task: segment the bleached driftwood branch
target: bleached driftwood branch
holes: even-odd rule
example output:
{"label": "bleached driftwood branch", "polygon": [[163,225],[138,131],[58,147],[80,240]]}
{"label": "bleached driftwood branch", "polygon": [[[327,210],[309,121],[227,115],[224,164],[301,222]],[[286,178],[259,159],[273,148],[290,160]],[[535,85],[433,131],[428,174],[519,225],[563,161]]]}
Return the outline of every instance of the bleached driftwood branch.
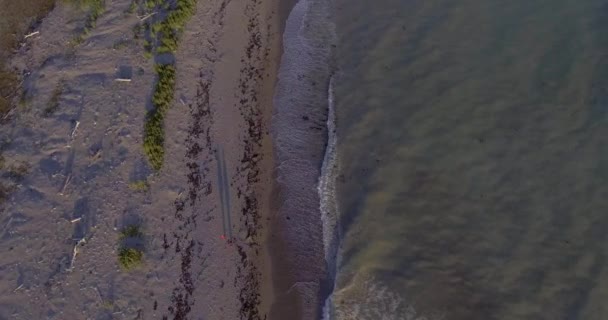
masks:
{"label": "bleached driftwood branch", "polygon": [[64,184],[60,193],[60,195],[64,195],[65,191],[71,180],[72,176],[70,173],[66,178],[64,182]]}
{"label": "bleached driftwood branch", "polygon": [[158,12],[155,12],[148,14],[140,17],[139,15],[138,17],[142,22],[147,19],[156,14]]}
{"label": "bleached driftwood branch", "polygon": [[75,126],[71,133],[70,138],[73,139],[76,132],[79,126],[80,122],[78,121],[76,121]]}
{"label": "bleached driftwood branch", "polygon": [[34,36],[40,33],[39,31],[34,31],[36,32],[33,32],[24,36],[24,39],[26,39],[30,37]]}
{"label": "bleached driftwood branch", "polygon": [[73,251],[73,255],[71,261],[70,266],[68,270],[69,271],[73,270],[75,259],[77,255],[80,251],[79,248],[80,248],[82,244],[86,243],[86,242],[85,238],[83,238],[79,240],[74,247]]}

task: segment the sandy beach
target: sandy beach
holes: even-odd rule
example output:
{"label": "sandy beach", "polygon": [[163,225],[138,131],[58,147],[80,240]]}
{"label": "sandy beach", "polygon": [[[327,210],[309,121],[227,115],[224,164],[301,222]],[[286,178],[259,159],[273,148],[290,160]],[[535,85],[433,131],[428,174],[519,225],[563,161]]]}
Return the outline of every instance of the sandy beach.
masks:
{"label": "sandy beach", "polygon": [[[73,7],[60,3],[35,29],[40,33],[25,40],[10,64],[24,76],[25,101],[0,130],[8,142],[3,154],[9,163],[27,162],[29,170],[4,205],[1,220],[3,257],[0,262],[0,319],[285,319],[274,301],[293,279],[281,275],[281,256],[286,253],[274,246],[270,255],[267,240],[277,241],[276,212],[273,151],[269,128],[273,110],[272,99],[281,53],[282,28],[293,1],[267,0],[198,0],[195,14],[186,25],[174,56],[176,72],[175,99],[165,118],[165,163],[159,172],[152,171],[142,150],[143,123],[151,106],[151,93],[156,80],[153,59],[146,59],[141,41],[133,38],[133,28],[143,17],[128,13],[131,0],[108,1],[94,28],[76,45],[69,44],[84,18]],[[131,271],[121,270],[116,259],[121,229],[134,224],[141,227],[144,264]],[[299,318],[296,299],[289,319]],[[53,114],[47,112],[49,101],[57,101]],[[145,188],[132,187],[143,180]],[[290,305],[281,300],[283,310]]]}

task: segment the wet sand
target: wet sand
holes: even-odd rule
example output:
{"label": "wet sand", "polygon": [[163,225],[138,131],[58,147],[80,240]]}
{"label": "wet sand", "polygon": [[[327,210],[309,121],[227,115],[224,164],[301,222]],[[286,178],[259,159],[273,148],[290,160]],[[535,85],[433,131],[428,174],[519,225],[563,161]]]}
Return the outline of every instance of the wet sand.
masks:
{"label": "wet sand", "polygon": [[[10,123],[2,127],[2,135],[12,139],[5,154],[10,161],[26,160],[32,168],[7,203],[2,215],[3,235],[0,245],[6,254],[0,263],[3,275],[0,279],[0,318],[23,319],[199,319],[285,319],[270,316],[276,289],[283,289],[291,279],[283,278],[279,262],[286,252],[269,252],[266,241],[279,231],[273,228],[274,163],[270,127],[273,94],[281,51],[282,26],[291,3],[278,0],[215,0],[198,2],[196,14],[186,26],[175,59],[177,72],[175,102],[165,118],[165,165],[158,174],[151,171],[141,150],[143,125],[155,79],[152,60],[144,58],[142,44],[132,39],[132,28],[139,18],[125,14],[131,1],[111,1],[95,27],[79,46],[68,47],[79,21],[69,7],[60,4],[39,26],[40,36],[30,38],[13,60],[13,66],[28,75],[24,82],[29,94],[24,112],[16,113]],[[116,257],[121,228],[133,224],[141,225],[144,235],[144,265],[128,273],[119,269]],[[58,83],[64,84],[56,113],[51,116],[41,116]],[[146,179],[149,190],[133,190],[128,183]],[[127,69],[132,81],[125,83],[114,81]],[[295,310],[288,315],[291,320],[299,318]],[[79,248],[75,260],[70,261],[75,248]]]}

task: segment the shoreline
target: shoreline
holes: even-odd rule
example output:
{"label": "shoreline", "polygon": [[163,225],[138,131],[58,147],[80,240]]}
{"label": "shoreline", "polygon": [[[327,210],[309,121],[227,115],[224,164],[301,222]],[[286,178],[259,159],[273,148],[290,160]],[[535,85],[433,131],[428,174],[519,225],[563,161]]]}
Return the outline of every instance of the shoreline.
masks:
{"label": "shoreline", "polygon": [[[276,195],[279,190],[277,183],[275,172],[276,167],[272,137],[268,136],[262,152],[266,155],[262,164],[268,184],[266,187],[262,187],[263,198],[267,200],[262,209],[267,213],[264,218],[264,225],[262,230],[263,248],[259,261],[262,267],[262,285],[260,293],[262,297],[261,310],[264,310],[269,320],[276,319],[287,319],[281,315],[275,315],[274,307],[284,280],[281,275],[281,270],[285,273],[285,268],[277,267],[277,263],[283,260],[286,250],[277,250],[271,244],[277,232],[276,225],[272,224],[273,215],[277,213],[277,202]],[[276,36],[273,46],[274,56],[269,59],[269,67],[267,71],[272,77],[266,82],[264,90],[266,99],[265,103],[272,106],[265,111],[265,127],[267,131],[272,125],[272,118],[275,108],[273,99],[278,78],[278,73],[283,53],[283,35],[287,19],[294,6],[299,0],[274,0],[276,13],[275,18],[275,30]],[[297,319],[301,318],[296,308],[291,308],[291,313],[287,315],[290,319]]]}
{"label": "shoreline", "polygon": [[271,319],[293,318],[296,309],[296,319],[317,320],[323,318],[322,311],[333,284],[328,273],[327,249],[324,241],[327,231],[319,185],[327,153],[330,78],[334,68],[332,61],[334,34],[330,4],[323,0],[298,1],[289,14],[283,35],[283,51],[274,100],[273,129],[274,154],[278,165],[275,170],[276,187],[275,198],[275,215],[272,221],[273,241],[269,241],[270,251],[278,253],[273,261],[273,270],[281,270],[275,277],[275,292],[279,293],[271,310]]}

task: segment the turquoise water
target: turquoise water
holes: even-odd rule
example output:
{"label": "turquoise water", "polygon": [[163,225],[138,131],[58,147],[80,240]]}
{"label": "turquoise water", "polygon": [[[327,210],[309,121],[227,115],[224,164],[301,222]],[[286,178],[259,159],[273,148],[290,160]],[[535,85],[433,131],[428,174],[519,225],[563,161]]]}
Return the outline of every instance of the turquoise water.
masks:
{"label": "turquoise water", "polygon": [[533,319],[608,319],[608,184],[608,2],[597,0],[376,0],[334,0],[334,10],[337,41],[334,89],[338,144],[337,149],[339,172],[337,178],[341,236],[336,285],[331,299],[332,319],[443,319],[450,320]]}

